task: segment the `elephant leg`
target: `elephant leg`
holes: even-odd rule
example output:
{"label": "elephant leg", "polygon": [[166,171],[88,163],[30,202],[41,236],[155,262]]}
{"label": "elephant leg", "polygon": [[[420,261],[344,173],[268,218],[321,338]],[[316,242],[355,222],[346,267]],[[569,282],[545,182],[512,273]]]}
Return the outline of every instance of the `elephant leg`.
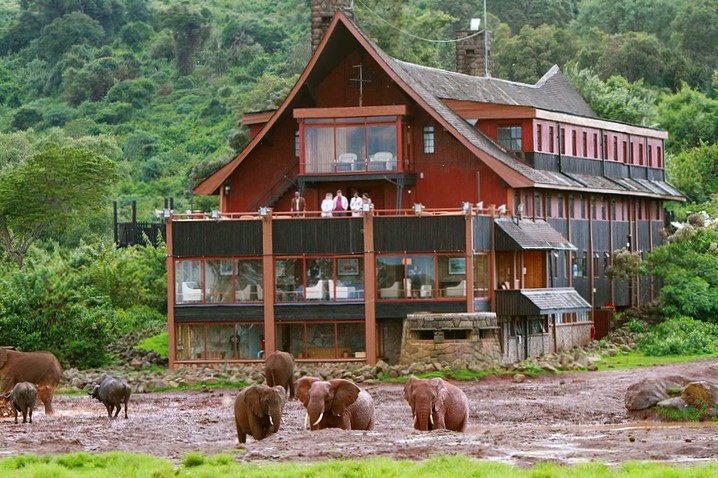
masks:
{"label": "elephant leg", "polygon": [[257,417],[251,416],[253,417],[249,417],[249,421],[250,429],[252,437],[256,440],[260,440],[266,437],[266,429],[262,425],[261,421]]}
{"label": "elephant leg", "polygon": [[46,385],[38,386],[38,395],[39,399],[43,402],[45,410],[45,415],[53,415],[54,411],[52,406],[52,402],[54,395],[54,387]]}
{"label": "elephant leg", "polygon": [[238,435],[238,440],[240,444],[242,444],[246,443],[246,433],[238,427],[237,433]]}
{"label": "elephant leg", "polygon": [[433,429],[436,430],[446,429],[445,415],[445,411],[436,411],[432,412],[434,423]]}

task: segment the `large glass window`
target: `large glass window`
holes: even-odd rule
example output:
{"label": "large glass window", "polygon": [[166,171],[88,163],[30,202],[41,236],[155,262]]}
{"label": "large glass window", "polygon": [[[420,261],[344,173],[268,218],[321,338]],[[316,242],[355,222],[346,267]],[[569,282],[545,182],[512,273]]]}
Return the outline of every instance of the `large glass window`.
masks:
{"label": "large glass window", "polygon": [[175,290],[176,296],[174,301],[178,304],[182,304],[202,302],[204,299],[204,282],[203,261],[197,260],[183,260],[175,262]]}
{"label": "large glass window", "polygon": [[365,326],[363,322],[348,322],[323,321],[317,322],[282,323],[277,325],[277,341],[279,350],[287,351],[299,359],[315,359],[364,358],[366,353],[365,338]]}
{"label": "large glass window", "polygon": [[377,259],[377,290],[379,299],[403,299],[406,295],[405,269],[403,256],[379,256]]}
{"label": "large glass window", "polygon": [[489,288],[489,254],[476,254],[474,257],[474,297],[481,298],[489,297],[490,293]]}
{"label": "large glass window", "polygon": [[263,282],[262,261],[257,259],[216,259],[198,260],[180,260],[175,262],[175,278],[176,304],[211,303],[235,303],[249,301],[261,301],[263,297],[262,280]]}
{"label": "large glass window", "polygon": [[261,358],[263,350],[263,325],[259,323],[224,323],[220,324],[183,324],[177,325],[177,360],[229,360],[236,359],[248,360]]}
{"label": "large glass window", "polygon": [[263,269],[261,260],[237,260],[235,264],[235,269],[236,273],[235,278],[235,298],[237,302],[254,301],[263,301]]}
{"label": "large glass window", "polygon": [[362,257],[311,257],[305,258],[277,259],[275,263],[275,277],[278,301],[285,302],[358,300],[364,298],[364,270]]}
{"label": "large glass window", "polygon": [[223,259],[219,260],[208,260],[205,262],[206,280],[206,302],[217,303],[228,303],[233,302],[233,261],[230,259]]}
{"label": "large glass window", "polygon": [[497,128],[497,136],[498,142],[511,151],[522,151],[522,132],[520,126],[505,126]]}
{"label": "large glass window", "polygon": [[365,117],[326,119],[307,119],[303,121],[304,149],[303,165],[305,173],[355,172],[378,170],[397,170],[398,136],[398,118],[394,116],[380,116],[378,117]]}

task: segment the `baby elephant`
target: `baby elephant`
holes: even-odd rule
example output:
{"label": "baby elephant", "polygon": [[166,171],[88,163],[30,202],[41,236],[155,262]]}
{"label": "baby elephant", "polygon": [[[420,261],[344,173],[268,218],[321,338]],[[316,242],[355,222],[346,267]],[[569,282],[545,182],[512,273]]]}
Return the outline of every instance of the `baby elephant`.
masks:
{"label": "baby elephant", "polygon": [[239,443],[245,443],[248,433],[256,440],[261,440],[278,431],[282,420],[283,409],[286,401],[286,392],[282,386],[253,385],[242,390],[236,398],[234,412]]}
{"label": "baby elephant", "polygon": [[23,423],[26,423],[29,414],[29,422],[32,423],[32,415],[37,396],[37,389],[31,382],[20,382],[15,385],[11,391],[2,397],[10,401],[13,409],[15,419],[15,423],[18,423],[18,410],[22,413],[23,419]]}
{"label": "baby elephant", "polygon": [[95,398],[106,406],[108,413],[108,417],[112,419],[112,412],[116,406],[115,418],[119,415],[121,408],[121,404],[124,403],[124,413],[126,420],[128,417],[127,410],[127,406],[131,393],[131,389],[126,383],[121,380],[108,376],[99,384],[94,386],[93,390],[88,394],[93,398]]}

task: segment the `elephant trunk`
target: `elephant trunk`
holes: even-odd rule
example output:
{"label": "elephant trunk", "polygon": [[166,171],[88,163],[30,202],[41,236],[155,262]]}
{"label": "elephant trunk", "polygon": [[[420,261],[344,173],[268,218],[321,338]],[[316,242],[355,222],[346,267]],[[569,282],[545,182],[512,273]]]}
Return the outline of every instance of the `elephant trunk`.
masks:
{"label": "elephant trunk", "polygon": [[425,407],[417,408],[415,422],[415,424],[418,423],[417,429],[423,431],[429,431],[433,429],[433,425],[432,406],[427,406]]}
{"label": "elephant trunk", "polygon": [[270,421],[271,425],[270,432],[274,433],[278,432],[281,424],[282,418],[282,410],[278,404],[270,406],[269,413]]}
{"label": "elephant trunk", "polygon": [[317,430],[323,418],[324,412],[323,406],[311,406],[311,403],[307,410],[308,414],[309,422],[311,425],[310,430]]}

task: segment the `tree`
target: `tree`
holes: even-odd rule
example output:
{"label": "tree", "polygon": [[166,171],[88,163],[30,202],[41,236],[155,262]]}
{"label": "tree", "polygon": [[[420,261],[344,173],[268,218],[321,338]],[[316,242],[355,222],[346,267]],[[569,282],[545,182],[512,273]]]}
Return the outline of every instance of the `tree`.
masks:
{"label": "tree", "polygon": [[210,32],[209,11],[200,12],[184,3],[180,5],[174,5],[165,12],[164,25],[172,31],[175,44],[175,55],[177,63],[177,71],[182,76],[191,74],[195,67],[194,55],[202,46],[209,37]]}
{"label": "tree", "polygon": [[677,9],[682,5],[689,3],[694,0],[582,0],[576,22],[576,30],[586,30],[596,27],[609,34],[617,34],[629,32],[640,32],[653,33],[666,42],[673,31],[671,24],[675,17]]}
{"label": "tree", "polygon": [[42,57],[55,62],[67,51],[74,45],[83,44],[91,46],[96,46],[100,45],[104,37],[105,33],[101,25],[97,21],[82,13],[75,12],[64,16],[55,20],[42,30],[42,33],[38,40],[38,52]]}
{"label": "tree", "polygon": [[501,21],[509,25],[514,33],[519,32],[523,26],[527,25],[536,28],[542,25],[549,25],[559,27],[566,27],[577,16],[579,0],[487,0],[487,10],[498,16]]}
{"label": "tree", "polygon": [[696,75],[691,85],[700,87],[703,91],[709,91],[713,72],[718,66],[718,3],[714,0],[692,0],[686,2],[677,10],[675,18],[671,25],[674,34],[672,39],[686,56],[690,59]]}
{"label": "tree", "polygon": [[670,132],[667,146],[670,151],[676,153],[699,145],[702,141],[708,143],[718,142],[718,100],[712,99],[699,91],[694,90],[684,84],[680,91],[673,95],[668,95],[662,98],[657,111],[657,118],[660,126]]}
{"label": "tree", "polygon": [[666,164],[669,178],[674,185],[696,202],[703,203],[709,200],[712,194],[718,194],[718,144],[707,144],[701,143],[699,146],[680,152]]}
{"label": "tree", "polygon": [[6,168],[0,172],[0,249],[22,269],[28,248],[45,231],[63,229],[76,218],[89,214],[105,206],[104,201],[116,176],[116,167],[109,159],[98,154],[72,147],[61,147],[53,145],[14,167]]}

